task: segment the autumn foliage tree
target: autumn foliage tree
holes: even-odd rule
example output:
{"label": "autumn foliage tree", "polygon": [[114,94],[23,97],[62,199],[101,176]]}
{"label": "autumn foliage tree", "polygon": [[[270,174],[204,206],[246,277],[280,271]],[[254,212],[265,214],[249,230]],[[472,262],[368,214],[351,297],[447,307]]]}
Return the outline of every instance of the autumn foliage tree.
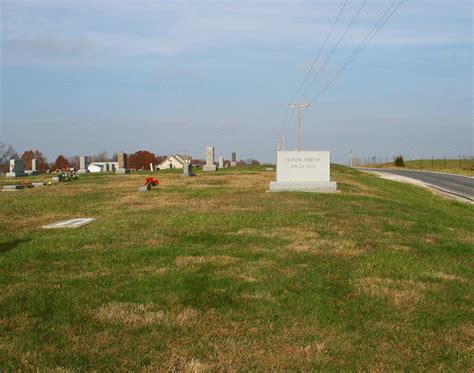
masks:
{"label": "autumn foliage tree", "polygon": [[36,159],[37,161],[37,168],[41,173],[45,173],[47,171],[48,167],[47,160],[41,152],[37,150],[28,150],[23,153],[21,157],[25,162],[25,169],[31,169],[32,163],[32,159]]}
{"label": "autumn foliage tree", "polygon": [[145,150],[140,150],[130,155],[128,159],[128,164],[129,168],[134,169],[149,169],[150,162],[151,163],[155,165],[157,163],[155,154]]}
{"label": "autumn foliage tree", "polygon": [[69,163],[68,161],[63,155],[59,155],[56,160],[54,166],[55,169],[60,170],[66,169],[69,168]]}

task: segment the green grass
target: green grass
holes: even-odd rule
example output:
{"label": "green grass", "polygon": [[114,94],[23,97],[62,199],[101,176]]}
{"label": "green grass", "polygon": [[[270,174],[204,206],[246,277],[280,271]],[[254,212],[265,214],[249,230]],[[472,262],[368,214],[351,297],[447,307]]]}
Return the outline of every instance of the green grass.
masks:
{"label": "green grass", "polygon": [[[472,369],[473,307],[473,206],[435,196],[429,191],[410,185],[384,180],[340,166],[333,166],[332,174],[342,192],[335,194],[269,193],[265,190],[276,175],[261,168],[223,170],[213,174],[199,174],[194,178],[184,178],[173,172],[156,172],[162,188],[144,194],[136,191],[149,173],[122,175],[84,175],[79,181],[0,194],[0,367],[2,371],[59,369],[111,371],[148,369],[219,370],[446,370],[465,371]],[[41,226],[60,219],[93,216],[98,221],[75,230],[41,230]],[[0,184],[12,182],[2,178]]]}
{"label": "green grass", "polygon": [[[474,176],[474,159],[445,159],[420,159],[418,160],[404,161],[405,166],[402,168],[419,170],[432,171],[465,175],[470,176]],[[367,167],[386,168],[397,168],[392,161],[388,163],[367,165]]]}

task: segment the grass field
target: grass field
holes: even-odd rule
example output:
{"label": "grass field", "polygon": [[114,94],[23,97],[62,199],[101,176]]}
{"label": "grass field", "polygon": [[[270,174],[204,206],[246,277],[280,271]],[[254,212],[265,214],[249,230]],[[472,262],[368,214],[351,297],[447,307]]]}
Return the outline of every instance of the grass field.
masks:
{"label": "grass field", "polygon": [[[404,161],[405,165],[403,168],[448,173],[465,175],[470,176],[474,176],[474,159],[435,159],[420,159],[418,160]],[[388,163],[380,163],[368,165],[364,165],[364,167],[387,168],[397,168],[392,161]]]}
{"label": "grass field", "polygon": [[[0,370],[92,370],[103,371],[130,370],[315,370],[445,370],[466,371],[473,369],[473,245],[474,207],[433,195],[430,191],[411,185],[384,180],[340,166],[333,166],[333,176],[341,192],[336,194],[286,193],[265,192],[275,174],[261,169],[231,169],[185,179],[176,173],[158,173],[161,190],[138,194],[137,189],[148,174],[112,175],[87,175],[75,182],[0,194]],[[72,217],[96,217],[98,221],[74,230],[41,230],[41,225]]]}

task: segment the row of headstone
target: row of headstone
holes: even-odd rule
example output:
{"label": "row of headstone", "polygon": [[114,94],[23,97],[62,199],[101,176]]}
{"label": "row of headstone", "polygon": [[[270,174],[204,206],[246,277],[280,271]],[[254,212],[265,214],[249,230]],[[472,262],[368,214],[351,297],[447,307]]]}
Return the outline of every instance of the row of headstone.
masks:
{"label": "row of headstone", "polygon": [[9,169],[9,173],[6,173],[6,177],[12,178],[17,177],[25,176],[26,175],[25,170],[24,160],[22,159],[11,159],[10,162]]}
{"label": "row of headstone", "polygon": [[[214,161],[215,153],[215,148],[211,146],[206,148],[206,163],[203,167],[203,171],[206,172],[211,172],[215,171],[219,168],[224,168],[224,157],[219,157],[218,166],[218,168],[215,164],[215,159]],[[231,167],[235,167],[237,164],[236,157],[236,153],[232,151],[232,155],[230,165]]]}

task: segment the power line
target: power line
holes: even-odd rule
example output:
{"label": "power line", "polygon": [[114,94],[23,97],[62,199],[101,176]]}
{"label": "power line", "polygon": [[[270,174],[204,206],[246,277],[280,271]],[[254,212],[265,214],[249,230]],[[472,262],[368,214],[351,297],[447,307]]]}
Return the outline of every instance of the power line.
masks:
{"label": "power line", "polygon": [[376,24],[359,45],[349,58],[339,70],[333,76],[330,80],[318,93],[311,101],[313,104],[333,83],[357,57],[362,51],[365,47],[388,21],[399,8],[403,4],[404,0],[401,0],[399,4],[394,8],[390,14],[386,17],[387,14],[394,5],[395,1],[392,2],[392,3],[379,20]]}
{"label": "power line", "polygon": [[341,36],[333,49],[325,61],[311,81],[304,92],[300,97],[298,101],[302,100],[321,73],[333,55],[345,37],[355,21],[364,7],[366,3],[366,0],[364,0],[356,13],[346,28],[344,32]]}
{"label": "power line", "polygon": [[305,84],[309,76],[313,70],[315,65],[322,53],[325,48],[327,43],[333,32],[349,0],[345,0],[327,36],[324,42],[319,51],[306,75],[296,92],[289,102],[290,104],[294,102],[292,101],[297,97],[300,92],[300,91]]}

